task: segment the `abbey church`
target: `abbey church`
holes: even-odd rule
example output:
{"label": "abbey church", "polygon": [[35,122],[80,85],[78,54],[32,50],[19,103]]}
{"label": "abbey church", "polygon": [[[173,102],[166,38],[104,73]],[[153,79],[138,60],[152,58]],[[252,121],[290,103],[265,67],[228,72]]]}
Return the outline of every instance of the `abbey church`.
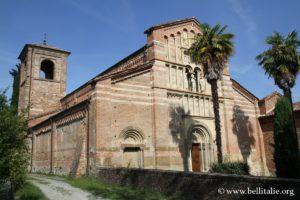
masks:
{"label": "abbey church", "polygon": [[[191,63],[189,57],[184,52],[192,45],[195,34],[200,32],[200,24],[194,17],[181,20],[152,26],[144,32],[147,38],[144,46],[99,74],[69,94],[66,94],[66,82],[67,60],[71,52],[45,44],[26,44],[18,57],[21,62],[21,72],[19,106],[19,112],[29,106],[28,116],[31,157],[31,170],[35,172],[51,172],[57,174],[71,174],[78,175],[92,173],[99,167],[121,167],[205,172],[209,171],[211,163],[216,161],[216,150],[214,116],[212,105],[211,89],[203,74],[202,66]],[[249,164],[251,175],[274,175],[274,164],[272,160],[272,150],[270,146],[272,127],[272,113],[276,100],[281,94],[274,93],[260,100],[230,76],[229,66],[225,67],[222,79],[218,84],[219,88],[219,93],[223,155],[225,160],[240,160]]]}

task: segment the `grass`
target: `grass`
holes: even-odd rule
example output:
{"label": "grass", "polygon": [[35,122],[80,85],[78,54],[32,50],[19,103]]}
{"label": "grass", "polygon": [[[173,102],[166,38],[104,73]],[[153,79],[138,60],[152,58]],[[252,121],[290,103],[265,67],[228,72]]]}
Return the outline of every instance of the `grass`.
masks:
{"label": "grass", "polygon": [[26,182],[23,186],[23,187],[16,191],[16,192],[15,196],[19,197],[20,200],[47,200],[47,199],[40,189],[32,184],[28,182]]}
{"label": "grass", "polygon": [[67,180],[68,183],[75,187],[77,187],[86,190],[90,192],[96,196],[100,196],[108,199],[115,200],[171,200],[171,198],[169,198],[159,193],[141,189],[136,189],[128,187],[104,183],[98,180],[98,179],[87,177],[78,177],[80,178],[76,178]]}

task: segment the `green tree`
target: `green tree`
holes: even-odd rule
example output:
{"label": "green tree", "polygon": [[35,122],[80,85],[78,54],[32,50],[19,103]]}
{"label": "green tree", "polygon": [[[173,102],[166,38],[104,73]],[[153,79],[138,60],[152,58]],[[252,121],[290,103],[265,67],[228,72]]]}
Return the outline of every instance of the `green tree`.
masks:
{"label": "green tree", "polygon": [[23,114],[19,115],[15,114],[15,108],[9,105],[5,94],[6,90],[0,90],[0,181],[9,181],[12,187],[11,187],[13,191],[19,187],[24,183],[26,177],[28,164],[29,156],[26,143],[26,137],[27,123],[25,118]]}
{"label": "green tree", "polygon": [[256,59],[263,68],[268,76],[273,78],[275,83],[279,88],[283,90],[284,95],[288,98],[293,109],[291,88],[295,85],[296,77],[300,69],[300,55],[297,50],[300,44],[300,41],[297,35],[297,31],[293,31],[285,37],[277,32],[275,32],[270,36],[266,37],[266,42],[269,46],[269,49],[263,52],[256,57]]}
{"label": "green tree", "polygon": [[11,69],[9,73],[10,73],[10,74],[13,78],[13,90],[11,100],[11,107],[12,105],[15,109],[17,113],[18,108],[19,94],[20,75],[20,70],[21,64],[19,63],[20,64],[16,64],[15,68]]}
{"label": "green tree", "polygon": [[222,155],[222,148],[221,129],[220,122],[219,105],[218,88],[217,81],[221,79],[223,71],[228,61],[229,57],[233,55],[234,47],[233,43],[233,39],[234,35],[230,33],[225,33],[227,26],[221,28],[219,24],[211,28],[208,24],[201,24],[201,33],[195,36],[195,41],[189,49],[187,53],[190,57],[192,62],[202,65],[204,70],[204,74],[207,80],[211,85],[212,99],[213,103],[213,107],[215,119],[216,138],[218,161],[221,164],[223,160]]}
{"label": "green tree", "polygon": [[275,108],[274,134],[275,149],[274,152],[274,159],[276,167],[276,173],[278,177],[288,177],[292,178],[299,177],[300,173],[299,172],[300,168],[299,161],[299,153],[298,146],[297,137],[294,127],[293,129],[293,125],[292,110],[289,101],[286,97],[281,97],[277,102]]}
{"label": "green tree", "polygon": [[[268,76],[273,78],[275,83],[279,88],[283,90],[284,96],[288,98],[291,105],[293,111],[293,105],[291,88],[295,85],[296,81],[296,77],[300,69],[300,54],[297,50],[300,45],[300,41],[295,30],[294,30],[285,37],[277,32],[275,32],[270,36],[266,37],[266,42],[269,46],[269,49],[258,55],[256,59],[263,68]],[[292,114],[294,131],[297,132],[296,128],[296,124],[294,114]]]}

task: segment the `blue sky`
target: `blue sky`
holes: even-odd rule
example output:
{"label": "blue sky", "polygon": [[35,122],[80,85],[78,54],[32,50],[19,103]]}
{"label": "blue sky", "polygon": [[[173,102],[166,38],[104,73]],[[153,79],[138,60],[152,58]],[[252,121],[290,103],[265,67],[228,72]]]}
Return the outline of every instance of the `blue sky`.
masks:
{"label": "blue sky", "polygon": [[[266,76],[255,60],[256,55],[267,49],[265,38],[275,30],[285,35],[295,29],[300,33],[300,1],[294,0],[285,1],[281,0],[211,0],[207,1],[197,0],[93,0],[53,0],[49,1],[43,0],[0,0],[0,88],[12,86],[12,79],[9,74],[9,70],[18,62],[17,58],[25,43],[42,43],[44,32],[48,35],[47,39],[49,44],[72,52],[68,61],[67,93],[72,91],[90,79],[146,43],[146,36],[142,32],[153,25],[189,17],[195,17],[201,22],[205,22],[214,25],[218,23],[222,25],[228,25],[228,31],[235,34],[235,54],[230,60],[230,68],[231,76],[258,97],[262,98],[273,91],[281,91],[274,85],[274,81]],[[298,76],[296,85],[293,89],[293,101],[300,101],[300,74]]]}

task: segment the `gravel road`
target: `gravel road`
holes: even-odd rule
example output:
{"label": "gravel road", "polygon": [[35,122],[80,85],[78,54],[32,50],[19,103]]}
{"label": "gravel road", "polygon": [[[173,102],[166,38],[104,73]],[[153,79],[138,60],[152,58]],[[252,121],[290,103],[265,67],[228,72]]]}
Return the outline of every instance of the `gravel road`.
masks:
{"label": "gravel road", "polygon": [[95,197],[94,195],[90,193],[74,187],[65,182],[61,179],[57,177],[50,178],[46,176],[34,174],[29,175],[30,178],[29,181],[33,184],[39,187],[45,195],[49,200],[104,200],[104,198],[99,197]]}

